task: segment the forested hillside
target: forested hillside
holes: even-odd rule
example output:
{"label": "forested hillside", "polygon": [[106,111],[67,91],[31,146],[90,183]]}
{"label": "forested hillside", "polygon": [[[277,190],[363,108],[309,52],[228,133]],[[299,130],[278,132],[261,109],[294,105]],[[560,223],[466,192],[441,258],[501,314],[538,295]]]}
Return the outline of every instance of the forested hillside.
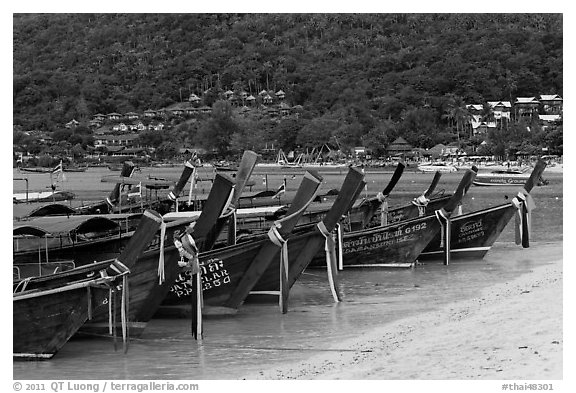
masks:
{"label": "forested hillside", "polygon": [[[186,99],[193,92],[211,106],[219,96],[206,96],[206,91],[242,90],[255,95],[262,90],[283,90],[290,105],[303,105],[304,117],[283,125],[236,121],[228,136],[232,143],[273,141],[286,147],[310,146],[336,139],[346,146],[365,144],[384,146],[399,134],[416,146],[426,147],[453,139],[456,126],[450,108],[501,100],[513,101],[515,97],[562,93],[563,27],[561,14],[210,14],[65,14],[33,15],[15,14],[14,19],[14,126],[22,130],[38,129],[55,132],[71,119],[87,122],[95,113],[128,112],[162,108]],[[201,124],[185,130],[184,142],[197,134],[209,145]]]}

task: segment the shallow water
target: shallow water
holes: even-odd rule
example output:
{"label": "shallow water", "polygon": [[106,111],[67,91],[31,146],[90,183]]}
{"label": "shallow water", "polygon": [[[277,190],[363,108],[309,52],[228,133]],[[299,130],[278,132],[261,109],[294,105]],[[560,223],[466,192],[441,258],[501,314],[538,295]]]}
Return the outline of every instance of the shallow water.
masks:
{"label": "shallow water", "polygon": [[[531,248],[523,249],[514,244],[513,228],[510,223],[485,259],[462,262],[454,261],[449,267],[435,262],[411,269],[372,269],[346,270],[338,274],[344,298],[342,303],[333,304],[324,269],[306,271],[291,292],[289,313],[282,316],[276,304],[245,304],[234,316],[205,318],[203,342],[197,342],[190,336],[190,321],[183,319],[152,319],[141,339],[131,339],[128,354],[123,354],[121,342],[116,352],[110,339],[73,339],[49,362],[13,362],[14,379],[235,379],[262,369],[304,359],[324,351],[339,351],[338,343],[374,328],[408,316],[437,309],[451,302],[477,296],[482,289],[497,283],[509,281],[534,268],[562,258],[562,176],[553,177],[550,186],[534,188],[533,194],[537,207],[533,214],[533,231]],[[505,201],[504,195],[513,196],[516,190],[502,187],[473,187],[466,197],[465,212]],[[397,192],[397,201],[413,197],[413,190],[425,190],[429,178],[419,174],[409,174],[401,180],[403,192]],[[448,189],[454,189],[459,178],[451,175],[442,177]]]}

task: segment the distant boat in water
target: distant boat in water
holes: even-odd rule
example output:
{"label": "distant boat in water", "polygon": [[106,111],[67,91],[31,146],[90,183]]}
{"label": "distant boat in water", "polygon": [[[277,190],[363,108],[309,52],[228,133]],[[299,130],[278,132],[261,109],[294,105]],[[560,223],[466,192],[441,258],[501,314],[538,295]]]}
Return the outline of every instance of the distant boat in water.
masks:
{"label": "distant boat in water", "polygon": [[21,167],[19,169],[20,172],[32,173],[41,174],[50,173],[54,170],[52,168],[34,167],[27,168]]}
{"label": "distant boat in water", "polygon": [[454,166],[446,163],[440,162],[436,163],[431,163],[418,165],[418,169],[422,172],[456,172],[457,168]]}
{"label": "distant boat in water", "polygon": [[88,167],[87,166],[83,167],[71,166],[69,167],[63,168],[63,171],[66,172],[84,172],[86,171]]}
{"label": "distant boat in water", "polygon": [[[524,185],[530,176],[530,173],[517,170],[496,170],[488,173],[479,173],[473,183],[475,186],[513,186]],[[540,177],[537,182],[537,186],[546,185],[548,182]]]}
{"label": "distant boat in water", "polygon": [[67,191],[42,191],[38,192],[27,192],[13,193],[13,203],[36,202],[50,202],[63,201],[70,200],[75,198],[75,194],[71,192]]}

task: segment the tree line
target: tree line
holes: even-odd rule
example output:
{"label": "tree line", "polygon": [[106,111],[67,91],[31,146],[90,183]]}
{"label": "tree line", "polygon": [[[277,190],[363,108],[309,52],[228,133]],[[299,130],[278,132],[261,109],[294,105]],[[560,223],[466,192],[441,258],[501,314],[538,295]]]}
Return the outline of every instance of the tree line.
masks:
{"label": "tree line", "polygon": [[[476,151],[487,138],[490,150],[537,149],[545,146],[562,150],[562,125],[543,130],[539,122],[501,125],[485,137],[475,138],[467,127],[465,105],[545,94],[562,94],[562,14],[156,14],[14,14],[13,88],[14,126],[21,130],[59,131],[72,118],[85,122],[97,113],[142,111],[152,108],[163,108],[183,100],[192,93],[208,99],[213,106],[213,117],[197,122],[180,122],[162,136],[161,144],[193,143],[223,153],[273,144],[286,150],[317,147],[325,143],[344,150],[361,145],[374,147],[378,155],[399,135],[416,147],[428,148],[435,144],[455,142]],[[290,105],[302,105],[305,112],[298,118],[279,121],[255,114],[246,117],[237,115],[227,103],[219,101],[219,93],[228,89],[256,94],[262,90],[285,90]]]}

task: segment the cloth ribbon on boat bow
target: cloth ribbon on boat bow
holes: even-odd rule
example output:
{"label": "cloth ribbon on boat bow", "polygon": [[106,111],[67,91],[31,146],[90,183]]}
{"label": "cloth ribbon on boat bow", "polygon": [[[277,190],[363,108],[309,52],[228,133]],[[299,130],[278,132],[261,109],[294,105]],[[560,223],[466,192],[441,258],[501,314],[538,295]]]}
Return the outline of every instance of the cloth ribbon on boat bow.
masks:
{"label": "cloth ribbon on boat bow", "polygon": [[194,240],[191,234],[187,232],[179,239],[175,239],[174,243],[179,252],[181,259],[178,263],[185,271],[189,271],[191,275],[190,280],[194,295],[192,307],[192,334],[195,339],[202,338],[202,313],[203,299],[201,270],[198,255],[198,249]]}
{"label": "cloth ribbon on boat bow", "polygon": [[377,200],[381,203],[381,226],[384,226],[388,224],[388,196],[383,194],[382,192],[378,192],[377,197],[376,195]]}
{"label": "cloth ribbon on boat bow", "polygon": [[280,282],[279,305],[283,313],[287,313],[287,304],[289,288],[289,268],[288,249],[287,240],[284,239],[278,231],[279,223],[277,222],[272,226],[268,232],[268,236],[272,243],[279,247],[281,249],[280,258]]}
{"label": "cloth ribbon on boat bow", "polygon": [[237,208],[232,202],[234,191],[235,185],[230,193],[229,197],[222,214],[220,215],[220,219],[225,219],[231,216],[229,223],[229,227],[228,231],[230,244],[236,244],[236,239],[237,217]]}
{"label": "cloth ribbon on boat bow", "polygon": [[[118,303],[116,296],[117,292],[121,291],[120,309],[121,327],[123,343],[123,351],[127,354],[129,337],[128,325],[129,309],[129,289],[128,276],[130,272],[129,268],[116,258],[109,267],[118,275],[115,277],[122,276],[122,284],[118,286],[113,277],[109,276],[105,270],[100,270],[100,277],[110,279],[106,282],[109,292],[108,298],[109,328],[109,334],[113,335],[114,347],[116,351],[116,319]],[[89,319],[92,319],[92,294],[88,286],[88,309]]]}
{"label": "cloth ribbon on boat bow", "polygon": [[336,255],[335,242],[331,233],[327,229],[322,220],[317,225],[318,229],[325,239],[325,248],[327,268],[328,277],[331,291],[333,297],[335,302],[340,302],[342,298],[338,287],[336,283],[336,276],[337,272],[336,261]]}
{"label": "cloth ribbon on boat bow", "polygon": [[424,216],[426,211],[426,207],[429,203],[429,199],[423,194],[418,197],[413,199],[412,204],[413,204],[418,207],[419,215],[420,217]]}
{"label": "cloth ribbon on boat bow", "polygon": [[163,220],[160,226],[160,244],[159,255],[158,268],[159,286],[165,281],[165,265],[164,263],[165,259],[164,255],[165,243],[166,228],[166,224]]}
{"label": "cloth ribbon on boat bow", "polygon": [[[180,267],[184,268],[186,271],[190,271],[192,274],[196,274],[200,271],[198,255],[198,250],[195,242],[193,238],[190,234],[186,232],[180,239],[181,240],[175,239],[174,244],[178,250],[181,257],[181,259],[178,263]],[[184,258],[187,260],[186,262]]]}
{"label": "cloth ribbon on boat bow", "polygon": [[317,195],[319,189],[317,189],[308,201],[302,205],[302,207],[291,214],[277,221],[275,221],[268,232],[268,236],[272,243],[281,248],[280,259],[280,290],[279,303],[282,313],[287,313],[287,309],[289,290],[289,265],[287,240],[282,237],[278,230],[282,225],[283,222],[289,221],[298,216],[313,202]]}
{"label": "cloth ribbon on boat bow", "polygon": [[441,233],[440,247],[442,247],[444,252],[444,264],[448,265],[450,261],[451,237],[451,228],[450,213],[442,208],[440,210],[436,210],[435,214],[441,226],[440,235]]}
{"label": "cloth ribbon on boat bow", "polygon": [[516,244],[521,245],[525,248],[529,248],[529,243],[532,219],[531,218],[532,211],[535,207],[535,203],[529,192],[524,189],[522,189],[517,196],[512,199],[512,204],[517,210],[515,217],[515,240]]}

